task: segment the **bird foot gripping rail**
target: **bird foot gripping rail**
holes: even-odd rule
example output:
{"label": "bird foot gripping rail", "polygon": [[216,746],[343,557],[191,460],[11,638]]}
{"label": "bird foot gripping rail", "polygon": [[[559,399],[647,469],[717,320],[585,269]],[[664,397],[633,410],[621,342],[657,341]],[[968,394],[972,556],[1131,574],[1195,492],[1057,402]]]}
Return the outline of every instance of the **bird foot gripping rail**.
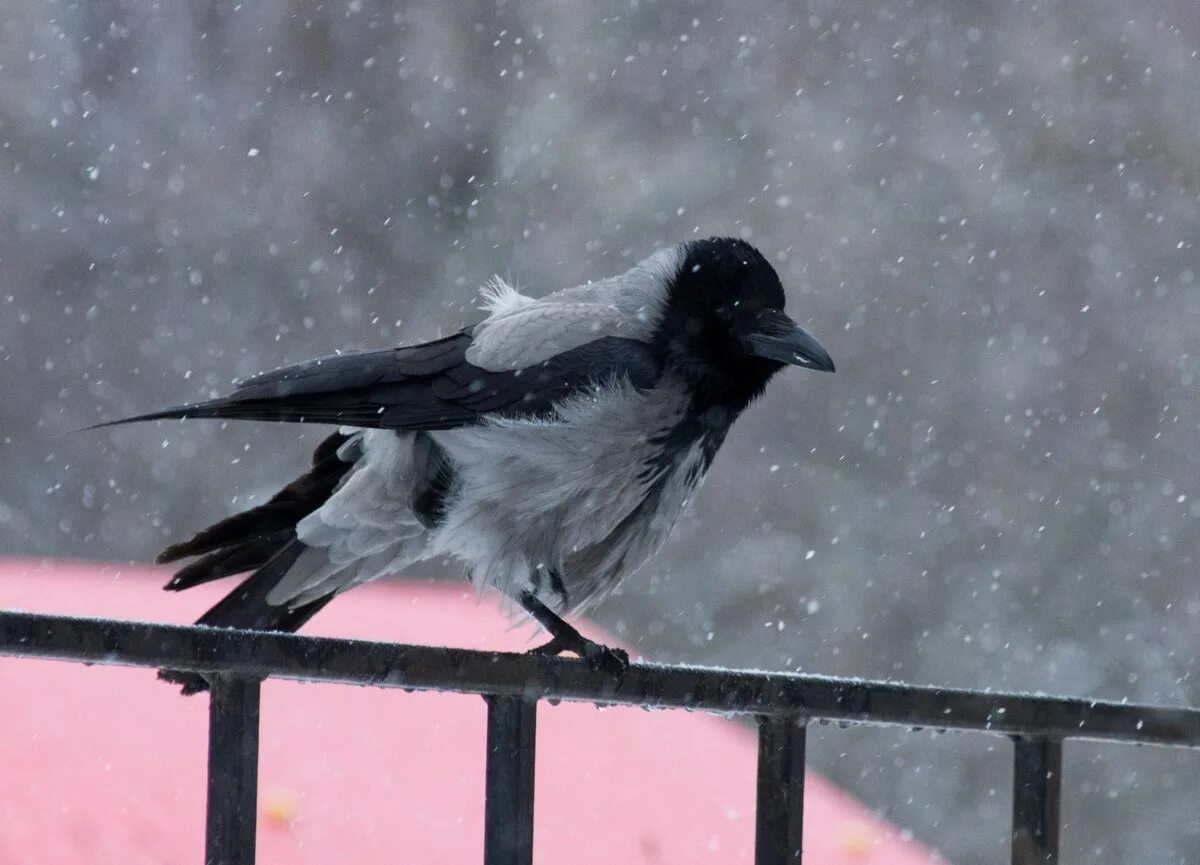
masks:
{"label": "bird foot gripping rail", "polygon": [[619,680],[571,659],[280,634],[0,611],[0,655],[20,656],[203,672],[211,678],[206,865],[250,865],[255,855],[260,682],[268,676],[302,680],[480,694],[488,701],[484,865],[528,865],[532,860],[536,709],[538,700],[578,700],[595,704],[687,709],[756,715],[759,727],[755,865],[800,863],[806,728],[811,719],[983,731],[1010,737],[1014,743],[1012,862],[1016,865],[1057,863],[1063,740],[1075,738],[1200,747],[1200,711],[1074,699],[912,686],[906,684],[682,666],[632,665]]}

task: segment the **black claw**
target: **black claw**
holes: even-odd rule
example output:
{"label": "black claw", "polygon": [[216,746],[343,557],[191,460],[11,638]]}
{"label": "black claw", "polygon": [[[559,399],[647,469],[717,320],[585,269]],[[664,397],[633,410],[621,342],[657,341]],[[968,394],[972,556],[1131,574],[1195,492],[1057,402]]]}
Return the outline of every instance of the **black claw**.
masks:
{"label": "black claw", "polygon": [[529,650],[529,654],[559,655],[565,652],[573,653],[586,662],[592,671],[603,671],[615,677],[621,677],[628,668],[630,662],[628,654],[625,650],[606,646],[585,638],[568,635],[558,635],[547,643]]}
{"label": "black claw", "polygon": [[586,660],[591,670],[596,671],[603,671],[615,677],[623,676],[628,668],[630,662],[628,653],[622,649],[605,646],[589,640],[585,643],[581,657]]}
{"label": "black claw", "polygon": [[586,662],[592,671],[604,671],[619,679],[629,667],[629,656],[624,650],[611,648],[583,637],[577,630],[547,607],[533,594],[526,593],[519,597],[524,608],[554,637],[549,642],[530,650],[529,653],[555,656],[569,651]]}

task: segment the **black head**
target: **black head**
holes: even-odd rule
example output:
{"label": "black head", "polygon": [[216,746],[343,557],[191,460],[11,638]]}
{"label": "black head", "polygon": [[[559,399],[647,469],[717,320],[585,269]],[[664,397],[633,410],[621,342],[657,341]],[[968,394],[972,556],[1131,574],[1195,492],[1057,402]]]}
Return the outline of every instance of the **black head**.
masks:
{"label": "black head", "polygon": [[694,389],[706,392],[710,400],[739,410],[757,396],[774,374],[788,364],[832,372],[835,364],[817,341],[784,314],[785,294],[775,270],[757,249],[741,239],[712,238],[681,244],[681,263],[676,277],[668,284],[665,310],[656,337],[670,367],[685,377]]}

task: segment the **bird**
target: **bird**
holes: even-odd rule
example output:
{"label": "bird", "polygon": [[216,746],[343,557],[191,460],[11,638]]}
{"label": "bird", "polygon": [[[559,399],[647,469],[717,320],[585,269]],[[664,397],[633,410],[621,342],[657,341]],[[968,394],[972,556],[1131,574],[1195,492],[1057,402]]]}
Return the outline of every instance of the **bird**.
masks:
{"label": "bird", "polygon": [[[593,669],[621,676],[629,663],[627,652],[588,639],[565,619],[597,604],[659,548],[699,485],[736,419],[786,365],[833,373],[836,365],[817,339],[785,314],[785,290],[773,266],[749,241],[716,236],[663,247],[621,274],[532,299],[498,276],[481,288],[483,321],[427,343],[336,354],[263,373],[236,384],[231,395],[102,423],[97,427],[151,420],[208,418],[336,425],[316,448],[307,471],[262,504],[231,516],[162,551],[158,563],[190,562],[180,567],[164,588],[174,591],[245,573],[249,574],[196,622],[215,627],[294,632],[341,592],[431,558],[458,559],[476,587],[495,589],[539,623],[551,639],[531,652],[578,655]],[[190,695],[208,688],[204,674],[166,670],[158,674]]]}

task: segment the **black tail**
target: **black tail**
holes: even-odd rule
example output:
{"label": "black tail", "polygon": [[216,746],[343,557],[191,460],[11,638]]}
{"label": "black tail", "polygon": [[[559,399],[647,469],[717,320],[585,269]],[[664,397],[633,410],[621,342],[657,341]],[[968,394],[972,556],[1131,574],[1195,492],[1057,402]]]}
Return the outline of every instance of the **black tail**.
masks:
{"label": "black tail", "polygon": [[[161,564],[193,556],[201,557],[180,569],[164,588],[176,591],[253,569],[253,573],[199,619],[197,625],[294,632],[332,599],[332,594],[298,607],[268,604],[266,597],[306,548],[296,535],[296,524],[328,499],[359,455],[352,451],[344,460],[337,452],[351,437],[338,433],[324,440],[314,453],[312,469],[262,505],[226,519],[198,533],[192,539],[169,547],[157,558]],[[192,694],[207,689],[208,681],[198,673],[162,670],[159,678],[182,685],[183,694]]]}

